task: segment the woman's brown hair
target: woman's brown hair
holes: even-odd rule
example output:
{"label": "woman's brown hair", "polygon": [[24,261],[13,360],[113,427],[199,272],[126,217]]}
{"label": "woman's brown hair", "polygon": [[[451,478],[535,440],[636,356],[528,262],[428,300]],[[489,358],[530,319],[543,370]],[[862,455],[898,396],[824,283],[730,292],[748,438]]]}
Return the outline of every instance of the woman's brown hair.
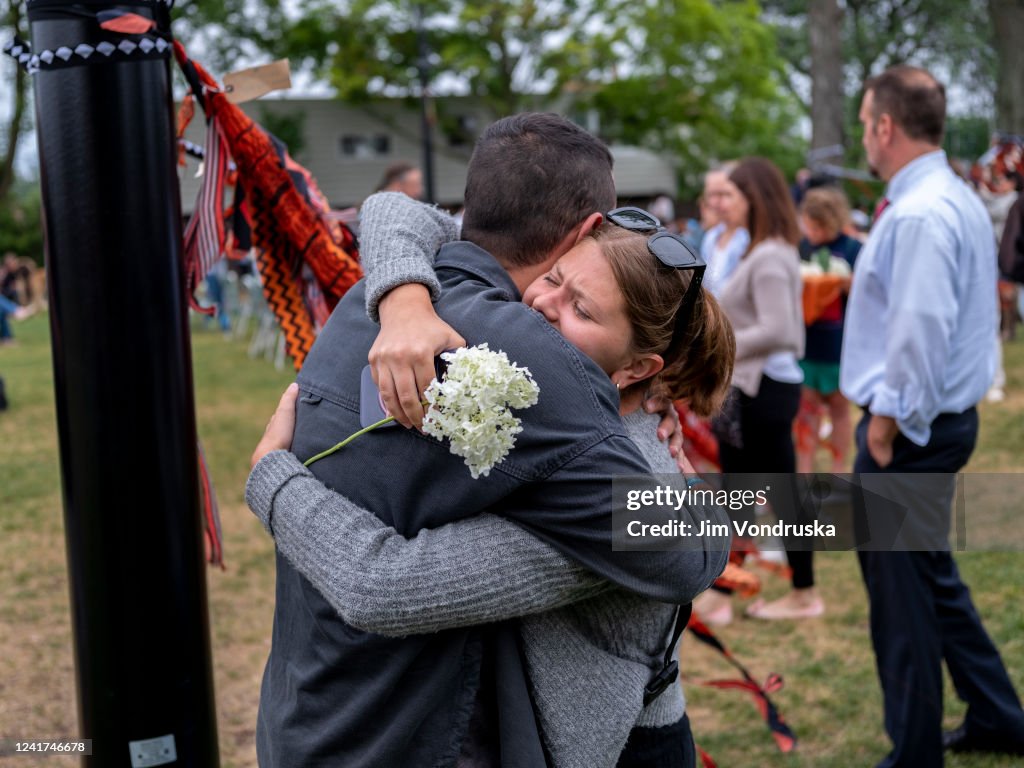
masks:
{"label": "woman's brown hair", "polygon": [[782,174],[776,165],[767,159],[759,157],[751,157],[741,160],[729,176],[746,200],[749,207],[747,228],[750,235],[750,250],[763,241],[770,238],[778,238],[796,246],[800,239],[795,206]]}
{"label": "woman's brown hair", "polygon": [[611,224],[604,224],[592,234],[609,263],[616,281],[623,295],[632,330],[632,350],[637,354],[654,353],[664,358],[665,368],[651,381],[633,385],[640,387],[658,386],[671,398],[685,400],[693,412],[708,417],[719,410],[728,392],[735,358],[735,341],[731,325],[718,303],[710,293],[701,288],[689,317],[681,317],[679,311],[694,272],[665,266],[648,251],[647,244],[648,235],[631,232]]}

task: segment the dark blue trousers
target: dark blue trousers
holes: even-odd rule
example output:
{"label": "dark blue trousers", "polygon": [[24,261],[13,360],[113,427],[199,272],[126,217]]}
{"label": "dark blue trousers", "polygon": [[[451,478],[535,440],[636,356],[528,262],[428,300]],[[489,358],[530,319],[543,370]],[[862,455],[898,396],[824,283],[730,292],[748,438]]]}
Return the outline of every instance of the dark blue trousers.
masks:
{"label": "dark blue trousers", "polygon": [[[869,597],[871,634],[883,696],[885,728],[893,743],[893,750],[880,764],[880,768],[943,766],[941,723],[943,706],[941,664],[944,658],[959,697],[968,704],[965,723],[971,734],[1005,736],[1024,741],[1024,713],[998,652],[986,632],[949,551],[859,552],[860,566]],[[933,423],[931,441],[921,448],[900,435],[895,441],[893,463],[883,469],[871,458],[866,445],[868,414],[858,424],[855,473],[890,472],[957,473],[966,463],[975,445],[978,428],[977,412],[973,408],[962,414],[943,414]]]}

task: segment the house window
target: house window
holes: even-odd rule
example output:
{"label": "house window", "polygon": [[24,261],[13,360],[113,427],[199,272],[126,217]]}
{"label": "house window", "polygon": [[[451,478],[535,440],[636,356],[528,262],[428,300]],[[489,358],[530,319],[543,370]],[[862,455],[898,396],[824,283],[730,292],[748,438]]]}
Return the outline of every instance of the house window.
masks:
{"label": "house window", "polygon": [[340,155],[345,159],[369,159],[388,155],[390,151],[390,136],[383,134],[376,134],[371,136],[346,134],[340,137],[339,146]]}

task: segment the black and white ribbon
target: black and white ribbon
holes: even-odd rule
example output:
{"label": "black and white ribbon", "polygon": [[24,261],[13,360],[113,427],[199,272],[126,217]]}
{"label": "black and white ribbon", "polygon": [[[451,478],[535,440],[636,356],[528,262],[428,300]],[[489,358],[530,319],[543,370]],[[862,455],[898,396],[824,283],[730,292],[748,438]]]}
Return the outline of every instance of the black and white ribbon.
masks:
{"label": "black and white ribbon", "polygon": [[52,50],[46,49],[34,54],[30,44],[16,37],[8,42],[4,47],[4,52],[16,59],[20,65],[31,75],[43,69],[53,69],[105,61],[168,58],[172,44],[161,36],[138,36],[134,39],[121,39],[117,41],[103,41],[95,45],[83,43],[73,46],[61,46]]}

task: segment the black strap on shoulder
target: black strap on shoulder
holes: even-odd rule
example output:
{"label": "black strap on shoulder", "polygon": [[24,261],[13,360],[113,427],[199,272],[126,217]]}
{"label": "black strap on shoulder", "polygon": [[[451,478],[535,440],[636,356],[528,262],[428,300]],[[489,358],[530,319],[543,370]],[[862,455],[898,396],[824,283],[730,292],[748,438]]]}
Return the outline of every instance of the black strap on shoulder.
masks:
{"label": "black strap on shoulder", "polygon": [[678,642],[689,621],[692,611],[692,602],[677,606],[672,636],[665,653],[662,667],[645,687],[643,702],[645,707],[657,698],[678,678],[679,670],[678,662],[675,656],[675,649]]}

